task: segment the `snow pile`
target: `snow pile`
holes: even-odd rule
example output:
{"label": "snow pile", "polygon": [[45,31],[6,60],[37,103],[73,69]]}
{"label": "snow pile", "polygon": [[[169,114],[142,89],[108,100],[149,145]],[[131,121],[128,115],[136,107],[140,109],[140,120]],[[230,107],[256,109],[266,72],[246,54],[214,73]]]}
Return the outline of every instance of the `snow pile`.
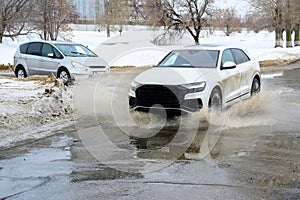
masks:
{"label": "snow pile", "polygon": [[1,77],[0,80],[0,131],[0,146],[6,146],[13,142],[23,141],[29,139],[37,139],[41,137],[45,137],[45,135],[33,134],[38,131],[42,131],[41,128],[50,131],[48,134],[54,130],[48,126],[65,121],[71,121],[73,117],[72,115],[72,97],[67,88],[59,81],[50,76],[48,77],[36,77],[26,80],[21,80],[9,79]]}
{"label": "snow pile", "polygon": [[260,62],[260,64],[262,67],[267,66],[273,66],[282,65],[294,62],[300,60],[300,47],[294,47],[296,48],[291,48],[287,49],[279,48],[268,50],[270,49],[263,49],[257,50],[253,52],[252,53],[256,59],[256,60]]}

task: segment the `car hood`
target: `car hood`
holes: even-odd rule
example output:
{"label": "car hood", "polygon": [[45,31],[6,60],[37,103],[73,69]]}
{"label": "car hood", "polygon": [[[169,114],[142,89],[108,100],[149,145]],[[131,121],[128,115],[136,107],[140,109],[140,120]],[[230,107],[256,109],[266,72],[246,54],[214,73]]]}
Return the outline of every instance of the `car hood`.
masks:
{"label": "car hood", "polygon": [[73,61],[77,62],[84,65],[91,67],[93,66],[97,67],[96,66],[100,67],[100,66],[104,67],[108,65],[108,63],[101,58],[99,57],[67,57],[69,58]]}
{"label": "car hood", "polygon": [[168,85],[179,85],[192,83],[197,82],[205,81],[207,80],[203,77],[207,74],[210,74],[217,69],[203,68],[188,68],[184,67],[180,68],[162,67],[156,67],[142,73],[133,80],[141,84]]}

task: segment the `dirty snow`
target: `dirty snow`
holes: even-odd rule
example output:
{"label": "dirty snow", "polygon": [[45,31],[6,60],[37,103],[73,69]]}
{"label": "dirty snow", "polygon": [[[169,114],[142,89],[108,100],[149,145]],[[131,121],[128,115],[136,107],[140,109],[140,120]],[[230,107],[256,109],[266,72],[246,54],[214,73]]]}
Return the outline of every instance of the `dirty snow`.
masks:
{"label": "dirty snow", "polygon": [[[51,134],[54,130],[52,126],[56,126],[57,128],[63,124],[67,125],[72,123],[72,96],[66,87],[61,83],[59,81],[52,78],[39,77],[34,81],[20,80],[0,77],[0,147],[9,146],[14,143],[30,139],[38,139]],[[41,132],[38,135],[37,132]]]}

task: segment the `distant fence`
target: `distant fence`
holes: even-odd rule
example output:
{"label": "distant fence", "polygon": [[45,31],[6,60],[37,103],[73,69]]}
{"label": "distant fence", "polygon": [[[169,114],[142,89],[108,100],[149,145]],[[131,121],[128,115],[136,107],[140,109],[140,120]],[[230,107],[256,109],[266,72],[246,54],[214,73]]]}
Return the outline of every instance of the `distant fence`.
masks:
{"label": "distant fence", "polygon": [[76,31],[97,31],[101,30],[101,27],[97,25],[91,24],[69,24],[69,27]]}
{"label": "distant fence", "polygon": [[[93,24],[69,24],[69,27],[73,29],[75,31],[106,31],[106,27],[103,25],[104,26]],[[124,25],[123,27],[122,25],[122,30],[125,31],[132,29],[134,26],[134,30],[146,30],[150,28],[148,26],[140,25]],[[120,27],[119,25],[112,25],[111,28],[111,30],[116,30],[118,31]]]}

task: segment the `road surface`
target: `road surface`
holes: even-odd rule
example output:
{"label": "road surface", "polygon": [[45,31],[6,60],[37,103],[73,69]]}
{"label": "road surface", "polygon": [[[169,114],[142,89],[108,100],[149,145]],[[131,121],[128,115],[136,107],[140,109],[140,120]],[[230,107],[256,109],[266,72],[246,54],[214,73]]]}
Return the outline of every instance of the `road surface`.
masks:
{"label": "road surface", "polygon": [[212,118],[217,123],[211,123],[197,115],[189,115],[165,121],[152,115],[129,113],[130,118],[125,120],[128,113],[121,102],[126,96],[128,84],[134,73],[116,72],[109,76],[90,84],[89,88],[83,91],[83,86],[76,86],[74,101],[78,120],[75,126],[62,130],[50,137],[0,152],[0,199],[300,199],[300,126],[299,121],[300,111],[300,62],[285,67],[269,70],[265,70],[262,83],[263,87],[260,96],[238,104],[225,110],[221,119]]}

